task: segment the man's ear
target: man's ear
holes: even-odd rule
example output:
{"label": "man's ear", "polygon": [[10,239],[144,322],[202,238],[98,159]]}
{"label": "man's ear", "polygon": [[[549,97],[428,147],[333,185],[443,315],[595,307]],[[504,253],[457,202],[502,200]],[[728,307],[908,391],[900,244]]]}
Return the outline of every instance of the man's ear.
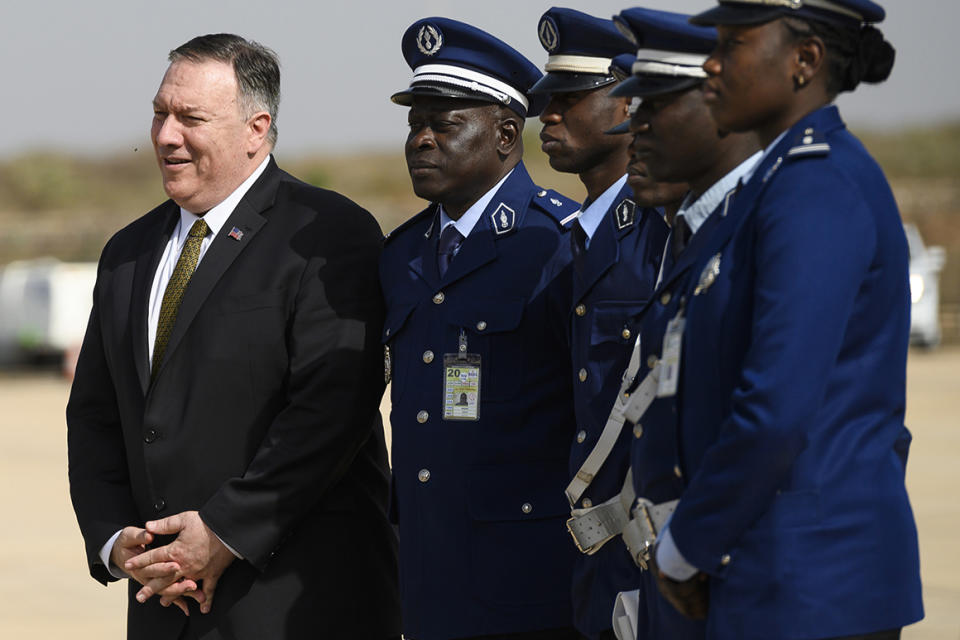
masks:
{"label": "man's ear", "polygon": [[246,152],[251,157],[255,156],[266,143],[272,121],[271,115],[264,110],[253,115],[247,122],[248,131]]}
{"label": "man's ear", "polygon": [[508,109],[503,109],[497,124],[497,149],[499,153],[505,157],[510,155],[514,152],[521,140],[523,127],[523,122],[518,115]]}

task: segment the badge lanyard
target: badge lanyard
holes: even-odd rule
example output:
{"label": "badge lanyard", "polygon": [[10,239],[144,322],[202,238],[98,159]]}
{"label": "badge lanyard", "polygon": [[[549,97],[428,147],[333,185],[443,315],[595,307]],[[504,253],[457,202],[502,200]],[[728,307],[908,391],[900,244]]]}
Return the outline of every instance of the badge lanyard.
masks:
{"label": "badge lanyard", "polygon": [[474,353],[468,353],[468,345],[466,331],[461,327],[459,335],[458,353],[452,354],[445,354],[443,371],[444,379],[444,401],[443,420],[466,420],[475,421],[479,420],[481,372],[481,355]]}

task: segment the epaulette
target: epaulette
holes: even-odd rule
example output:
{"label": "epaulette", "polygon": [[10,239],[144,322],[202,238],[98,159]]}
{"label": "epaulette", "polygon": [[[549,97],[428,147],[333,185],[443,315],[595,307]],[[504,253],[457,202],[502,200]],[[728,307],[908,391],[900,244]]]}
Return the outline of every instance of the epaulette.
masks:
{"label": "epaulette", "polygon": [[787,158],[803,157],[810,156],[822,156],[829,155],[830,151],[830,145],[826,140],[826,136],[821,132],[815,131],[814,128],[809,127],[804,130],[802,134],[798,134],[794,140],[794,144],[789,149],[786,154]]}
{"label": "epaulette", "polygon": [[569,198],[551,189],[545,189],[539,188],[535,194],[532,203],[539,209],[545,212],[555,219],[561,227],[568,228],[580,210],[580,204],[576,201]]}
{"label": "epaulette", "polygon": [[405,230],[421,221],[434,215],[436,211],[436,205],[433,203],[426,208],[408,219],[389,232],[384,235],[384,244],[388,243],[393,238],[399,235]]}

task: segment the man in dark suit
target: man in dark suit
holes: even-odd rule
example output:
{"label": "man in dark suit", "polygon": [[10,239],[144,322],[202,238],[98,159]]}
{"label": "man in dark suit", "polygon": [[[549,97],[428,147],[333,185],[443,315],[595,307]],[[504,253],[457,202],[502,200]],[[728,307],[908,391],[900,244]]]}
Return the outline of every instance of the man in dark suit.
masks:
{"label": "man in dark suit", "polygon": [[93,307],[67,411],[71,496],[86,546],[91,575],[102,583],[129,576],[128,634],[138,638],[389,638],[399,633],[395,537],[386,517],[388,470],[378,404],[383,388],[377,340],[384,314],[376,272],[382,237],[372,216],[342,196],[306,185],[280,170],[272,159],[280,70],[274,53],[236,35],[198,36],[169,54],[171,63],[154,100],[152,139],[169,200],[122,230],[109,241],[101,256]]}

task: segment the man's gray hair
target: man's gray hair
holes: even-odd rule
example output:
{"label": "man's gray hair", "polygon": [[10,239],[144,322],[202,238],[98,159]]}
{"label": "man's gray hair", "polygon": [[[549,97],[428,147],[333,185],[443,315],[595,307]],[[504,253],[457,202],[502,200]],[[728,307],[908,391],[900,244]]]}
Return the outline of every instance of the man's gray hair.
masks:
{"label": "man's gray hair", "polygon": [[277,117],[280,98],[280,73],[278,56],[270,49],[258,43],[233,34],[209,34],[196,37],[171,51],[168,56],[171,63],[184,60],[196,63],[211,60],[232,64],[238,84],[238,98],[242,112],[248,117],[259,111],[267,111],[271,117],[271,123],[267,138],[272,147],[277,143]]}

